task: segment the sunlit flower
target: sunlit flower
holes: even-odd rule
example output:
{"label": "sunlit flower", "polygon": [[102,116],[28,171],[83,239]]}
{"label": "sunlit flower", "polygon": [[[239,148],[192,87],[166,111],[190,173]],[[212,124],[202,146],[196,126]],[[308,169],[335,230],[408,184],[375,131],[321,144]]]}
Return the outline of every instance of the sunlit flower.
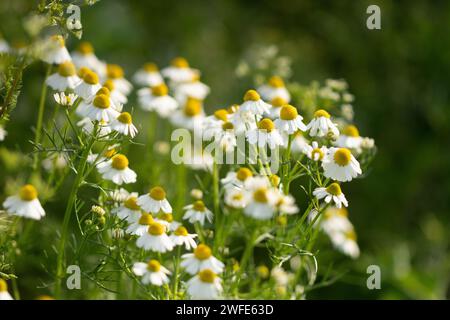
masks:
{"label": "sunlit flower", "polygon": [[[84,131],[90,134],[93,134],[95,128],[96,128],[94,123],[90,118],[86,117],[76,123],[80,127],[82,127],[83,131]],[[102,136],[106,135],[112,132],[111,128],[107,122],[103,120],[102,120],[100,122],[99,120],[97,127],[98,133],[101,137]]]}
{"label": "sunlit flower", "polygon": [[170,120],[175,126],[185,128],[197,132],[202,126],[204,118],[204,114],[202,101],[192,98],[188,98],[182,109],[175,111],[170,118]]}
{"label": "sunlit flower", "polygon": [[218,109],[211,115],[205,118],[203,122],[203,126],[204,128],[203,133],[205,140],[209,140],[213,137],[219,132],[223,130],[224,123],[225,124],[229,122],[229,120],[230,116],[227,110],[223,109]]}
{"label": "sunlit flower", "polygon": [[191,81],[181,83],[175,86],[175,97],[182,105],[188,97],[194,98],[200,100],[204,100],[210,92],[210,87],[200,81],[200,77],[196,75]]}
{"label": "sunlit flower", "polygon": [[112,213],[117,215],[121,220],[126,220],[130,223],[138,221],[141,215],[140,207],[137,203],[137,199],[138,195],[137,193],[131,193],[126,200],[124,200],[122,204],[118,207],[112,209]]}
{"label": "sunlit flower", "polygon": [[308,158],[314,161],[319,161],[323,160],[325,155],[327,154],[328,150],[325,146],[323,146],[319,148],[317,141],[313,141],[311,145],[307,144],[304,147],[303,152],[306,154]]}
{"label": "sunlit flower", "polygon": [[64,92],[58,92],[60,93],[55,93],[53,96],[56,102],[57,103],[62,106],[67,107],[68,107],[72,106],[75,101],[78,97],[78,96],[72,93],[67,94]]}
{"label": "sunlit flower", "polygon": [[[308,140],[304,137],[303,132],[299,130],[293,133],[294,136],[291,143],[291,152],[296,153],[302,153],[308,146]],[[283,137],[285,142],[284,145],[286,146],[288,143],[288,137],[289,136],[285,135]]]}
{"label": "sunlit flower", "polygon": [[204,225],[205,221],[205,217],[209,222],[212,222],[213,217],[213,213],[207,208],[202,200],[197,200],[192,204],[185,207],[183,209],[187,210],[183,217],[183,219],[187,220],[191,223],[195,223],[198,222],[202,225]]}
{"label": "sunlit flower", "polygon": [[0,278],[0,300],[14,300],[8,291],[8,286],[5,280]]}
{"label": "sunlit flower", "polygon": [[280,192],[278,195],[278,199],[276,205],[276,206],[281,213],[286,214],[296,214],[299,212],[299,208],[297,206],[295,202],[295,198],[292,195],[288,194],[287,195]]}
{"label": "sunlit flower", "polygon": [[21,216],[27,218],[38,220],[45,216],[45,212],[40,203],[38,197],[38,193],[35,187],[30,184],[27,184],[22,187],[17,195],[10,196],[3,202],[3,206],[7,212],[13,215]]}
{"label": "sunlit flower", "polygon": [[130,164],[128,158],[124,155],[120,154],[116,154],[109,160],[98,164],[97,167],[98,171],[101,173],[103,178],[111,181],[118,185],[132,183],[136,182],[137,174],[127,166]]}
{"label": "sunlit flower", "polygon": [[299,130],[304,131],[306,130],[306,126],[302,121],[303,117],[299,115],[296,108],[290,105],[286,105],[281,107],[280,114],[280,118],[275,120],[275,124],[279,131],[290,135]]}
{"label": "sunlit flower", "polygon": [[271,106],[269,110],[269,117],[274,120],[280,117],[280,112],[282,107],[288,104],[288,102],[282,98],[278,97],[275,98],[269,101],[271,101]]}
{"label": "sunlit flower", "polygon": [[88,71],[83,74],[82,81],[81,81],[74,90],[77,95],[86,100],[92,99],[96,94],[97,92],[102,86],[99,82],[99,80],[98,76],[95,72],[91,71]]}
{"label": "sunlit flower", "polygon": [[181,57],[177,57],[172,60],[170,66],[165,68],[161,71],[162,75],[167,78],[171,81],[175,83],[186,82],[191,81],[194,77],[198,75],[198,71],[189,67],[187,60]]}
{"label": "sunlit flower", "polygon": [[242,115],[242,113],[248,113],[254,116],[260,117],[267,113],[267,115],[271,112],[269,111],[271,106],[263,101],[257,91],[253,90],[248,90],[245,94],[243,98],[244,102],[240,106],[239,111]]}
{"label": "sunlit flower", "polygon": [[306,128],[309,132],[310,136],[316,136],[321,137],[326,136],[330,132],[335,136],[339,136],[339,131],[337,127],[330,119],[330,115],[326,110],[321,109],[314,112],[314,118],[307,124]]}
{"label": "sunlit flower", "polygon": [[203,300],[212,299],[218,299],[221,294],[223,289],[221,284],[221,280],[214,271],[209,269],[205,269],[201,271],[187,282],[187,292],[192,299],[199,299]]}
{"label": "sunlit flower", "polygon": [[257,89],[258,91],[261,95],[263,99],[267,101],[271,101],[276,98],[281,98],[284,100],[288,102],[290,101],[290,95],[288,91],[285,86],[284,82],[281,77],[276,76],[272,76],[269,80],[267,84],[261,86]]}
{"label": "sunlit flower", "polygon": [[149,250],[162,253],[173,250],[173,246],[174,246],[172,241],[166,233],[166,226],[158,222],[153,222],[148,226],[148,231],[138,238],[136,243],[137,247],[142,248],[145,250]]}
{"label": "sunlit flower", "polygon": [[146,63],[143,67],[136,72],[133,77],[133,81],[137,84],[141,86],[148,86],[152,87],[157,86],[163,83],[164,83],[164,81],[162,77],[156,64],[154,63]]}
{"label": "sunlit flower", "polygon": [[114,109],[109,96],[105,94],[101,93],[95,96],[92,102],[86,103],[81,103],[77,112],[81,115],[87,117],[92,120],[102,121],[109,122],[115,120],[119,116],[119,112],[115,109]]}
{"label": "sunlit flower", "polygon": [[68,61],[59,64],[57,72],[49,76],[46,80],[46,84],[55,90],[60,91],[64,91],[68,89],[73,89],[80,83],[81,79],[77,76],[76,72],[75,67],[72,62]]}
{"label": "sunlit flower", "polygon": [[347,148],[352,149],[359,149],[363,140],[362,137],[360,137],[358,129],[353,125],[347,125],[343,130],[340,135],[335,142],[335,145],[339,147]]}
{"label": "sunlit flower", "polygon": [[247,204],[247,198],[245,194],[244,190],[237,188],[228,188],[230,189],[226,189],[224,199],[225,204],[231,208],[240,209],[244,208]]}
{"label": "sunlit flower", "polygon": [[232,171],[228,172],[225,178],[221,179],[221,182],[226,189],[233,188],[233,189],[237,188],[241,188],[244,186],[245,182],[252,178],[253,174],[251,170],[245,167],[241,167],[236,171]]}
{"label": "sunlit flower", "polygon": [[43,61],[50,64],[62,64],[63,62],[70,61],[71,57],[66,47],[65,46],[65,42],[64,38],[60,35],[53,35],[46,41],[45,46],[45,50],[43,50],[44,53],[42,57]]}
{"label": "sunlit flower", "polygon": [[156,187],[151,188],[148,193],[139,197],[137,203],[143,210],[147,212],[158,213],[160,210],[166,213],[172,213],[172,208],[170,204],[166,198],[166,193],[163,188],[159,186],[154,186]]}
{"label": "sunlit flower", "polygon": [[355,158],[351,153],[350,149],[344,148],[329,148],[322,162],[322,166],[324,170],[324,176],[341,182],[350,181],[362,173],[359,162]]}
{"label": "sunlit flower", "polygon": [[258,145],[261,149],[267,145],[271,149],[275,149],[276,147],[284,145],[283,139],[281,135],[275,127],[275,124],[268,118],[264,118],[258,122],[258,127],[254,129],[249,130],[246,135],[248,142],[253,145]]}
{"label": "sunlit flower", "polygon": [[126,112],[122,112],[115,120],[111,122],[111,126],[112,130],[114,130],[124,135],[129,135],[132,139],[136,135],[138,131],[137,129],[132,122],[132,117],[130,113]]}
{"label": "sunlit flower", "polygon": [[132,220],[130,219],[135,218],[135,214],[128,216],[129,220],[129,225],[126,230],[126,233],[133,235],[141,236],[148,231],[148,228],[151,223],[155,222],[151,214],[147,213],[142,213],[136,218],[138,219],[130,221]]}
{"label": "sunlit flower", "polygon": [[197,247],[197,243],[195,242],[194,238],[197,237],[197,234],[189,234],[186,228],[182,226],[178,226],[178,228],[174,230],[173,234],[170,237],[175,246],[180,245],[184,245],[186,250],[191,250],[192,247],[193,249]]}
{"label": "sunlit flower", "polygon": [[145,285],[150,284],[157,286],[161,286],[168,283],[170,281],[167,275],[171,275],[171,272],[163,266],[161,265],[159,261],[152,259],[148,263],[138,262],[134,264],[132,269],[134,273],[138,276],[142,276],[141,282]]}
{"label": "sunlit flower", "polygon": [[108,64],[106,67],[106,74],[108,79],[112,80],[116,89],[125,95],[127,95],[131,92],[133,85],[124,77],[124,73],[123,68],[116,64]]}
{"label": "sunlit flower", "polygon": [[104,77],[106,73],[106,64],[98,59],[94,52],[94,48],[92,46],[89,42],[84,41],[79,44],[77,48],[72,54],[72,58],[75,65],[78,69],[84,67],[91,69],[102,77]]}
{"label": "sunlit flower", "polygon": [[271,276],[279,286],[283,286],[287,285],[289,280],[289,276],[287,272],[281,267],[279,266],[275,266],[271,271]]}
{"label": "sunlit flower", "polygon": [[355,231],[353,229],[342,233],[333,233],[329,236],[334,246],[340,251],[346,255],[354,259],[358,258],[360,254],[359,246],[356,241],[357,239]]}
{"label": "sunlit flower", "polygon": [[109,192],[109,197],[110,197],[112,201],[119,202],[121,203],[122,202],[126,201],[131,195],[126,189],[122,188],[117,188],[119,189],[115,189]]}
{"label": "sunlit flower", "polygon": [[246,183],[246,188],[248,191],[246,194],[248,205],[245,207],[244,212],[247,216],[260,220],[266,220],[272,218],[276,210],[276,205],[278,198],[278,190],[277,190],[271,186],[267,178],[263,177],[257,177]]}
{"label": "sunlit flower", "polygon": [[109,95],[111,99],[116,106],[123,104],[125,104],[128,102],[128,98],[123,93],[116,89],[116,85],[115,85],[113,80],[109,79],[110,80],[106,80],[103,84],[103,87],[107,88],[110,92]]}
{"label": "sunlit flower", "polygon": [[157,112],[160,117],[165,118],[169,117],[178,107],[178,103],[175,99],[168,95],[168,87],[163,83],[158,85],[151,88],[143,88],[138,91],[138,98],[139,104],[141,108],[147,111],[153,111]]}
{"label": "sunlit flower", "polygon": [[182,255],[182,260],[180,265],[185,268],[186,272],[193,275],[205,269],[210,269],[216,273],[221,273],[224,268],[224,264],[212,255],[212,252],[210,247],[204,244],[199,244],[194,250],[194,252]]}
{"label": "sunlit flower", "polygon": [[337,208],[341,208],[343,204],[346,208],[348,205],[348,203],[346,199],[344,194],[342,192],[339,184],[334,182],[335,183],[331,183],[328,187],[321,187],[317,188],[313,191],[313,195],[319,200],[324,198],[326,203],[330,203],[332,201],[334,202]]}

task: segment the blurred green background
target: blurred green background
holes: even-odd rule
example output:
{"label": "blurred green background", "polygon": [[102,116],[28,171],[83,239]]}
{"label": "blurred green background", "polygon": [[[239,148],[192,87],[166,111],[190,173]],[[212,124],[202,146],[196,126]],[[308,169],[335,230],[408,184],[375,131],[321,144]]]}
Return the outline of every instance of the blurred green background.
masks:
{"label": "blurred green background", "polygon": [[[409,298],[444,299],[450,297],[450,254],[449,250],[450,204],[450,98],[450,1],[315,1],[269,0],[174,1],[105,0],[82,10],[83,39],[92,42],[100,58],[123,65],[128,77],[145,62],[154,61],[163,67],[177,54],[186,57],[192,65],[202,71],[203,79],[213,90],[206,103],[211,109],[239,101],[248,84],[234,76],[236,65],[253,45],[278,45],[281,54],[292,58],[293,75],[291,79],[306,84],[313,80],[323,81],[327,78],[345,78],[355,96],[355,121],[362,135],[374,138],[379,151],[368,178],[350,183],[346,190],[350,204],[350,218],[355,225],[362,252],[361,258],[354,262],[342,257],[340,261],[327,261],[334,264],[344,263],[349,272],[334,284],[311,292],[309,298]],[[14,148],[17,142],[31,138],[35,120],[26,105],[36,106],[43,72],[41,65],[34,65],[26,73],[24,86],[28,96],[22,95],[8,128],[12,137],[5,142],[7,146]],[[9,41],[8,30],[15,30],[20,38],[20,28],[15,28],[25,13],[35,6],[35,1],[2,1],[0,8],[0,29]],[[366,267],[371,264],[380,265],[382,274],[382,290],[367,290],[366,285]],[[371,3],[381,7],[382,30],[366,29],[366,9]],[[71,40],[68,45],[73,48],[77,41]]]}

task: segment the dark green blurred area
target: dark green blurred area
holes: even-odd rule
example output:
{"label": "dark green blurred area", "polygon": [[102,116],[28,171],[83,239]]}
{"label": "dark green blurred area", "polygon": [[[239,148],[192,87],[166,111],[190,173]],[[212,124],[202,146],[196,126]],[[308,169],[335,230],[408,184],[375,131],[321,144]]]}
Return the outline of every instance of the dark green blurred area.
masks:
{"label": "dark green blurred area", "polygon": [[[334,264],[346,263],[349,273],[333,285],[311,292],[309,298],[448,298],[450,294],[449,228],[450,224],[450,98],[450,2],[444,1],[258,1],[223,0],[219,1],[124,1],[104,0],[82,11],[84,39],[92,42],[99,57],[124,66],[129,76],[146,61],[154,61],[163,67],[176,55],[185,56],[193,66],[202,70],[203,79],[213,90],[207,101],[210,109],[239,101],[248,84],[240,82],[234,74],[235,67],[249,47],[256,44],[277,44],[281,53],[293,59],[293,80],[303,83],[330,78],[345,78],[355,96],[355,120],[362,134],[374,138],[379,151],[368,178],[350,183],[346,191],[350,204],[350,217],[358,233],[362,256],[356,263],[343,259]],[[26,108],[36,104],[42,73],[41,67],[35,65],[26,73],[25,88],[28,98],[22,97],[9,126],[10,135],[24,142],[32,136],[30,128],[36,121]],[[382,273],[382,289],[370,291],[366,287],[366,267],[372,264],[380,265]],[[9,41],[7,31],[17,23],[11,16],[19,17],[30,8],[11,4],[8,20],[1,11],[1,30]],[[366,29],[366,9],[372,3],[381,7],[382,30]],[[18,127],[26,133],[16,133]],[[14,146],[13,138],[9,145]]]}

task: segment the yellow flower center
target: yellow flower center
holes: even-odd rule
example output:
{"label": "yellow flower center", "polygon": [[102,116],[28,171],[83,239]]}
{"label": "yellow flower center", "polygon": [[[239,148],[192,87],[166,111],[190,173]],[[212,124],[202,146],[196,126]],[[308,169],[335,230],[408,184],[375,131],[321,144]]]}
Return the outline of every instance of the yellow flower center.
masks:
{"label": "yellow flower center", "polygon": [[89,43],[90,42],[84,41],[80,43],[77,49],[78,52],[84,55],[90,54],[94,52],[93,46]]}
{"label": "yellow flower center", "polygon": [[93,101],[93,105],[98,108],[102,109],[106,109],[110,107],[110,100],[108,96],[104,94],[99,94],[98,96],[97,94]]}
{"label": "yellow flower center", "polygon": [[156,72],[159,70],[156,64],[151,62],[149,63],[144,64],[143,68],[144,70],[145,71],[149,73]]}
{"label": "yellow flower center", "polygon": [[106,150],[103,155],[105,156],[103,157],[110,158],[116,154],[116,150],[115,148],[111,148],[111,149]]}
{"label": "yellow flower center", "polygon": [[348,210],[344,207],[342,207],[339,209],[336,208],[337,211],[336,214],[341,216],[344,217],[348,217]]}
{"label": "yellow flower center", "polygon": [[296,108],[290,105],[286,105],[282,107],[280,111],[280,118],[283,120],[293,120],[297,118],[298,116],[298,112]]}
{"label": "yellow flower center", "polygon": [[96,93],[96,95],[98,95],[102,94],[108,96],[110,96],[110,92],[108,88],[106,87],[101,87]]}
{"label": "yellow flower center", "polygon": [[0,278],[0,292],[7,292],[8,288],[7,284],[5,280]]}
{"label": "yellow flower center", "polygon": [[234,129],[234,125],[230,122],[224,122],[222,125],[222,129],[226,131],[227,130],[232,130]]}
{"label": "yellow flower center", "polygon": [[141,225],[150,225],[154,221],[152,216],[150,214],[146,213],[142,213],[142,214],[138,222]]}
{"label": "yellow flower center", "polygon": [[219,109],[214,112],[214,115],[216,119],[221,120],[226,122],[228,119],[228,112],[224,109]]}
{"label": "yellow flower center", "polygon": [[112,157],[112,163],[111,165],[114,169],[119,170],[123,170],[127,168],[129,164],[129,161],[125,155],[119,154],[117,154]]}
{"label": "yellow flower center", "polygon": [[63,77],[68,77],[73,76],[76,74],[76,70],[74,65],[72,62],[68,61],[59,64],[58,69],[58,73]]}
{"label": "yellow flower center", "polygon": [[80,78],[84,78],[84,75],[88,73],[88,72],[92,72],[93,71],[86,67],[81,67],[80,69],[79,67],[77,74]]}
{"label": "yellow flower center", "polygon": [[276,223],[281,226],[285,226],[287,223],[287,216],[285,215],[281,215],[276,217]]}
{"label": "yellow flower center", "polygon": [[176,57],[171,61],[171,65],[174,67],[179,68],[187,68],[189,67],[189,63],[188,62],[185,58],[181,57]]}
{"label": "yellow flower center", "polygon": [[359,137],[359,132],[356,126],[352,125],[349,125],[344,128],[343,133],[344,135],[352,137]]}
{"label": "yellow flower center", "polygon": [[276,98],[272,99],[271,103],[273,107],[277,107],[275,108],[281,107],[287,104],[287,101],[284,99],[280,97],[274,97]]}
{"label": "yellow flower center", "polygon": [[118,121],[124,124],[128,124],[128,125],[132,123],[132,117],[130,113],[126,112],[122,112],[117,118]]}
{"label": "yellow flower center", "polygon": [[110,78],[108,81],[107,79],[103,85],[105,87],[109,89],[109,91],[113,91],[115,87],[114,83]]}
{"label": "yellow flower center", "polygon": [[243,98],[244,101],[256,101],[260,100],[260,96],[257,91],[256,91],[252,89],[246,92]]}
{"label": "yellow flower center", "polygon": [[311,153],[311,155],[312,159],[317,160],[316,155],[318,155],[318,160],[322,160],[324,156],[324,155],[323,151],[319,148],[314,148]]}
{"label": "yellow flower center", "polygon": [[123,68],[116,64],[108,64],[107,67],[107,77],[111,79],[114,79],[123,78],[124,74]]}
{"label": "yellow flower center", "polygon": [[186,103],[183,110],[185,115],[189,117],[193,117],[198,115],[201,113],[202,109],[201,101],[197,99],[191,98],[189,98]]}
{"label": "yellow flower center", "polygon": [[99,79],[98,75],[94,72],[93,71],[89,71],[85,73],[83,77],[84,82],[85,82],[92,85],[99,83]]}
{"label": "yellow flower center", "polygon": [[256,271],[259,277],[263,279],[267,279],[269,277],[270,273],[270,272],[267,266],[263,265],[261,265],[256,268]]}
{"label": "yellow flower center", "polygon": [[337,183],[331,183],[326,189],[326,191],[330,194],[334,195],[335,196],[339,196],[342,192],[339,184]]}
{"label": "yellow flower center", "polygon": [[236,174],[237,179],[241,181],[245,181],[247,179],[253,176],[253,174],[250,169],[243,167],[238,170]]}
{"label": "yellow flower center", "polygon": [[277,186],[279,185],[281,180],[279,176],[275,174],[272,174],[269,178],[270,181],[273,186]]}
{"label": "yellow flower center", "polygon": [[337,150],[334,155],[334,161],[340,166],[345,166],[349,164],[351,160],[351,153],[349,149],[345,148],[341,148]]}
{"label": "yellow flower center", "polygon": [[196,200],[198,201],[195,201],[193,205],[193,209],[197,211],[204,212],[206,208],[204,202],[200,200]]}
{"label": "yellow flower center", "polygon": [[210,283],[213,283],[216,277],[216,275],[212,270],[208,269],[203,269],[205,270],[201,270],[198,274],[199,278],[202,282]]}
{"label": "yellow flower center", "polygon": [[186,228],[182,226],[181,226],[177,228],[174,233],[176,234],[174,235],[181,236],[187,236],[188,234],[188,232]]}
{"label": "yellow flower center", "polygon": [[53,41],[59,45],[60,47],[64,47],[65,46],[65,42],[64,38],[60,35],[54,35],[52,36],[51,37],[52,41]]}
{"label": "yellow flower center", "polygon": [[173,221],[173,215],[170,213],[161,213],[160,216],[161,219],[170,223],[171,222]]}
{"label": "yellow flower center", "polygon": [[314,114],[314,117],[317,118],[321,117],[330,118],[330,114],[326,111],[322,109],[317,110]]}
{"label": "yellow flower center", "polygon": [[243,198],[243,194],[241,193],[237,193],[233,195],[232,198],[233,200],[238,201],[242,200]]}
{"label": "yellow flower center", "polygon": [[161,267],[161,263],[160,265],[159,261],[153,259],[148,262],[147,269],[152,272],[158,272],[160,269]]}
{"label": "yellow flower center", "polygon": [[258,128],[261,130],[266,130],[267,132],[271,132],[275,127],[273,121],[271,119],[265,118],[258,122]]}
{"label": "yellow flower center", "polygon": [[152,188],[151,188],[149,192],[150,197],[155,200],[160,201],[165,199],[166,198],[166,194],[165,190],[161,187],[160,186],[156,186]]}
{"label": "yellow flower center", "polygon": [[211,257],[212,253],[210,247],[204,244],[200,244],[195,248],[194,252],[194,256],[199,260],[205,260]]}
{"label": "yellow flower center", "polygon": [[354,230],[350,230],[346,232],[345,231],[345,235],[347,239],[355,241],[357,240],[357,236]]}
{"label": "yellow flower center", "polygon": [[267,203],[268,201],[267,190],[264,188],[260,188],[255,191],[254,191],[253,195],[253,199],[257,202],[262,203]]}
{"label": "yellow flower center", "polygon": [[281,77],[277,76],[272,76],[269,80],[268,82],[270,86],[276,88],[280,88],[285,86],[284,82]]}
{"label": "yellow flower center", "polygon": [[163,224],[155,222],[154,222],[150,224],[148,229],[148,233],[154,236],[158,236],[162,235],[165,231],[165,227]]}
{"label": "yellow flower center", "polygon": [[31,201],[37,198],[38,194],[38,193],[35,187],[30,184],[27,184],[22,187],[19,192],[19,197],[24,201]]}
{"label": "yellow flower center", "polygon": [[166,96],[168,93],[168,88],[165,84],[161,84],[156,86],[155,86],[151,88],[152,94],[154,96]]}
{"label": "yellow flower center", "polygon": [[132,210],[136,211],[141,209],[137,203],[137,198],[133,196],[131,197],[130,197],[124,202],[124,206],[129,209]]}

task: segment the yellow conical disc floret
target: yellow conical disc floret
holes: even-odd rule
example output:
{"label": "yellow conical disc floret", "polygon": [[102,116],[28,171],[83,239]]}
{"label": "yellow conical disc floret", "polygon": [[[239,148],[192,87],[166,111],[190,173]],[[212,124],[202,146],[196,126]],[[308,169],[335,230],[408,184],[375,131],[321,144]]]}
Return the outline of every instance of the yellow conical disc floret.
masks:
{"label": "yellow conical disc floret", "polygon": [[8,286],[5,280],[0,278],[0,293],[3,292],[7,292],[8,290]]}
{"label": "yellow conical disc floret", "polygon": [[196,99],[192,98],[188,98],[183,110],[185,115],[189,117],[193,117],[198,115],[201,114],[202,110],[202,107],[201,100]]}
{"label": "yellow conical disc floret", "polygon": [[267,118],[265,118],[258,122],[258,128],[261,130],[266,130],[267,132],[271,132],[275,127],[275,126],[272,120]]}
{"label": "yellow conical disc floret", "polygon": [[268,201],[267,190],[264,188],[260,188],[256,190],[255,190],[253,194],[253,197],[254,201],[261,203],[267,203]]}
{"label": "yellow conical disc floret", "polygon": [[63,77],[68,77],[76,75],[76,71],[75,67],[73,63],[69,61],[67,61],[60,64],[59,63],[58,70],[58,74]]}
{"label": "yellow conical disc floret", "polygon": [[171,61],[171,65],[174,67],[179,68],[189,68],[189,64],[187,60],[185,58],[181,57],[176,57]]}
{"label": "yellow conical disc floret", "polygon": [[244,101],[256,101],[260,100],[260,96],[256,90],[251,89],[246,92],[243,98]]}
{"label": "yellow conical disc floret", "polygon": [[111,79],[114,79],[123,78],[124,74],[123,68],[116,64],[108,64],[107,67],[107,77]]}
{"label": "yellow conical disc floret", "polygon": [[129,209],[132,210],[137,211],[141,209],[137,203],[137,197],[131,196],[124,202],[124,206]]}
{"label": "yellow conical disc floret", "polygon": [[337,183],[331,183],[326,189],[326,191],[330,194],[335,196],[339,196],[342,192],[339,184]]}
{"label": "yellow conical disc floret", "polygon": [[81,67],[80,69],[79,67],[77,74],[80,78],[84,78],[84,74],[85,76],[88,72],[92,72],[93,71],[86,67]]}
{"label": "yellow conical disc floret", "polygon": [[344,128],[343,133],[344,135],[352,137],[359,137],[359,132],[356,126],[352,125],[348,125]]}
{"label": "yellow conical disc floret", "polygon": [[78,45],[77,50],[80,53],[84,55],[88,55],[89,54],[94,53],[94,49],[90,42],[84,41]]}
{"label": "yellow conical disc floret", "polygon": [[154,222],[149,225],[148,232],[149,234],[155,236],[159,236],[165,233],[165,228],[163,224],[155,222]]}
{"label": "yellow conical disc floret", "polygon": [[51,36],[51,38],[52,42],[57,44],[61,47],[64,47],[65,45],[65,38],[64,40],[63,36],[59,35],[55,35]]}
{"label": "yellow conical disc floret", "polygon": [[244,168],[240,168],[236,173],[237,180],[244,181],[253,176],[253,174],[250,169],[243,167]]}
{"label": "yellow conical disc floret", "polygon": [[219,120],[226,121],[228,120],[228,112],[224,109],[219,109],[214,112],[214,114],[215,118]]}
{"label": "yellow conical disc floret", "polygon": [[285,86],[284,82],[281,77],[277,76],[272,76],[269,80],[268,82],[271,87],[277,88],[281,88]]}
{"label": "yellow conical disc floret", "polygon": [[152,95],[155,96],[166,96],[168,93],[168,88],[164,83],[160,84],[151,88]]}
{"label": "yellow conical disc floret", "polygon": [[167,213],[161,212],[159,216],[160,219],[165,221],[169,222],[169,223],[173,221],[173,215],[171,213]]}
{"label": "yellow conical disc floret", "polygon": [[106,87],[101,87],[96,93],[96,95],[103,95],[110,96],[110,90]]}
{"label": "yellow conical disc floret", "polygon": [[143,68],[144,70],[145,71],[149,73],[156,72],[159,70],[157,65],[154,63],[149,62],[149,63],[144,64]]}
{"label": "yellow conical disc floret", "polygon": [[280,107],[281,107],[287,104],[287,101],[281,97],[274,97],[276,98],[272,99],[271,104],[272,106],[277,108]]}
{"label": "yellow conical disc floret", "polygon": [[125,155],[119,154],[117,154],[112,157],[112,163],[111,165],[114,169],[119,170],[123,170],[127,168],[129,164],[129,161]]}
{"label": "yellow conical disc floret", "polygon": [[117,118],[118,121],[124,124],[128,124],[128,125],[132,123],[132,117],[130,113],[126,112],[122,112]]}
{"label": "yellow conical disc floret", "polygon": [[20,189],[19,194],[20,199],[24,201],[31,201],[37,198],[38,197],[38,193],[36,189],[33,185],[29,184],[26,184]]}
{"label": "yellow conical disc floret", "polygon": [[199,279],[203,282],[208,283],[213,283],[216,277],[216,275],[212,270],[208,269],[203,269],[205,270],[201,270],[198,274]]}
{"label": "yellow conical disc floret", "polygon": [[318,110],[314,113],[314,117],[317,118],[322,117],[329,118],[331,117],[329,113],[326,110],[320,109]]}
{"label": "yellow conical disc floret", "polygon": [[110,79],[108,80],[106,80],[103,85],[104,87],[108,88],[109,91],[113,91],[115,87],[114,82]]}
{"label": "yellow conical disc floret", "polygon": [[115,148],[111,148],[107,150],[103,153],[104,157],[109,158],[110,158],[116,154],[116,150]]}
{"label": "yellow conical disc floret", "polygon": [[94,72],[93,71],[89,71],[85,73],[83,77],[83,80],[85,83],[93,85],[99,83],[99,79],[98,75]]}
{"label": "yellow conical disc floret", "polygon": [[156,272],[160,271],[161,265],[159,262],[159,261],[153,259],[148,262],[147,269],[152,272]]}
{"label": "yellow conical disc floret", "polygon": [[179,226],[174,232],[175,235],[180,236],[187,236],[188,234],[188,232],[186,228],[182,226]]}
{"label": "yellow conical disc floret", "polygon": [[233,123],[229,122],[224,122],[222,125],[222,129],[226,131],[227,130],[233,130],[234,128],[234,127]]}
{"label": "yellow conical disc floret", "polygon": [[335,152],[334,157],[334,161],[340,166],[345,166],[349,164],[351,160],[351,153],[349,149],[345,148],[340,148]]}
{"label": "yellow conical disc floret", "polygon": [[104,94],[99,94],[98,96],[97,94],[93,101],[93,105],[98,108],[102,109],[106,109],[110,107],[110,100],[108,96]]}
{"label": "yellow conical disc floret", "polygon": [[298,116],[298,112],[296,108],[291,105],[286,105],[282,107],[280,111],[280,118],[283,120],[293,120],[297,118]]}
{"label": "yellow conical disc floret", "polygon": [[166,194],[165,190],[161,187],[160,186],[156,186],[152,188],[151,188],[149,192],[150,197],[155,200],[160,201],[165,199],[166,198]]}
{"label": "yellow conical disc floret", "polygon": [[194,256],[199,260],[205,260],[211,257],[212,253],[210,247],[204,244],[200,244],[195,248],[194,252]]}
{"label": "yellow conical disc floret", "polygon": [[206,209],[206,207],[203,201],[199,200],[195,201],[193,205],[193,209],[200,212],[204,212]]}
{"label": "yellow conical disc floret", "polygon": [[138,222],[141,225],[150,225],[154,221],[152,216],[150,214],[146,213],[142,213],[142,214]]}

